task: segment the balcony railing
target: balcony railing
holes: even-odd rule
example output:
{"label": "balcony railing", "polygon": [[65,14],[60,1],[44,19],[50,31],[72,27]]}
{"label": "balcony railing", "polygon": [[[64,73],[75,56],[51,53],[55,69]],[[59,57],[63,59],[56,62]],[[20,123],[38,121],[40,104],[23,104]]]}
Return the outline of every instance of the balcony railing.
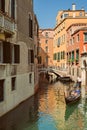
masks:
{"label": "balcony railing", "polygon": [[10,18],[9,17],[4,15],[5,14],[0,13],[0,28],[4,30],[5,31],[9,32],[10,33],[14,33],[15,25],[14,21]]}

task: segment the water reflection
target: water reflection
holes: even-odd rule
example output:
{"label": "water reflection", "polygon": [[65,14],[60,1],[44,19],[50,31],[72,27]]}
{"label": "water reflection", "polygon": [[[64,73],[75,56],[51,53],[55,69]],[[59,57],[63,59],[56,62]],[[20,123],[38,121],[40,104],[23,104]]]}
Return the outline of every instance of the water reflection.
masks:
{"label": "water reflection", "polygon": [[[20,106],[15,109],[4,116],[0,118],[0,130],[23,130],[29,126],[29,124],[32,125],[32,123],[36,121],[38,117],[37,118],[38,113],[37,115],[38,105],[37,97],[35,101],[35,97],[33,97],[32,96],[32,98],[21,104],[20,105]],[[36,130],[38,130],[37,128]]]}
{"label": "water reflection", "polygon": [[64,95],[65,88],[69,86],[71,84],[67,84],[67,85],[60,82],[55,83],[50,85],[46,82],[42,82],[40,85],[40,88],[37,94],[26,101],[20,104],[18,107],[7,114],[0,118],[0,130],[86,130],[87,126],[87,104],[86,102],[82,100],[74,105],[66,106],[65,102]]}

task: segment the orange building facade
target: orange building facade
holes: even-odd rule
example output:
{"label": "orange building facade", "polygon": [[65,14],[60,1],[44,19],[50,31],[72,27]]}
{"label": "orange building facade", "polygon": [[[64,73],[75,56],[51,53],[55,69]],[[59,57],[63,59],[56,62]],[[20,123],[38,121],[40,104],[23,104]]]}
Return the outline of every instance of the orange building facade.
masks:
{"label": "orange building facade", "polygon": [[57,16],[56,19],[56,25],[54,29],[54,46],[53,50],[54,54],[53,53],[54,57],[54,61],[53,59],[54,66],[56,66],[61,69],[63,70],[64,68],[64,70],[67,69],[67,32],[66,30],[73,24],[83,24],[82,26],[84,25],[85,26],[87,22],[87,14],[84,9],[78,10],[76,10],[76,5],[74,4],[72,4],[72,9],[64,10],[59,11]]}
{"label": "orange building facade", "polygon": [[38,59],[39,67],[44,67],[53,66],[53,39],[54,33],[53,29],[40,29],[39,32],[39,55]]}
{"label": "orange building facade", "polygon": [[82,68],[81,54],[87,51],[87,24],[79,23],[81,24],[72,24],[67,30],[67,66],[69,75],[71,75],[72,79],[77,79],[78,76],[81,76],[82,77],[81,67]]}

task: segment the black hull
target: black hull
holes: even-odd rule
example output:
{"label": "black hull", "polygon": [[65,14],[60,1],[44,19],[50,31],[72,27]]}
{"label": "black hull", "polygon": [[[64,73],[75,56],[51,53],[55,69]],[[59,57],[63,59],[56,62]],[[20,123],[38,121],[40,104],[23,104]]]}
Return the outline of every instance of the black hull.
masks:
{"label": "black hull", "polygon": [[81,96],[80,93],[78,96],[74,97],[68,96],[70,97],[65,98],[66,104],[69,104],[74,103],[80,100]]}
{"label": "black hull", "polygon": [[72,81],[70,77],[59,77],[58,79],[61,81],[65,82],[69,82]]}

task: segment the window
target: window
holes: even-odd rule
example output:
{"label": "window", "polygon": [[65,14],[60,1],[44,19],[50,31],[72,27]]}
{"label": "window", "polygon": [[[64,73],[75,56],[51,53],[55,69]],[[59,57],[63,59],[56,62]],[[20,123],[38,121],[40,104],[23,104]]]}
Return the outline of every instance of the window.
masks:
{"label": "window", "polygon": [[58,42],[57,46],[59,47],[60,45],[60,41],[61,43],[60,39],[61,41],[60,37],[58,38]]}
{"label": "window", "polygon": [[60,52],[58,52],[58,61],[60,61]]}
{"label": "window", "polygon": [[57,59],[57,55],[58,54],[54,53],[53,58],[55,61]]}
{"label": "window", "polygon": [[87,42],[87,33],[84,33],[84,42]]}
{"label": "window", "polygon": [[13,92],[16,88],[16,77],[12,77],[14,78],[11,78],[11,89]]}
{"label": "window", "polygon": [[72,51],[72,62],[74,62],[74,51]]}
{"label": "window", "polygon": [[42,60],[40,55],[38,58],[38,64],[41,64]]}
{"label": "window", "polygon": [[80,60],[79,59],[79,50],[76,50],[76,61]]}
{"label": "window", "polygon": [[3,44],[3,63],[11,63],[11,44],[8,42],[4,41]]}
{"label": "window", "polygon": [[11,0],[11,16],[14,20],[15,18],[15,0]]}
{"label": "window", "polygon": [[45,36],[48,37],[48,32],[47,33],[46,31]]}
{"label": "window", "polygon": [[63,59],[65,59],[65,51],[63,51]]}
{"label": "window", "polygon": [[73,45],[75,42],[75,38],[73,36]]}
{"label": "window", "polygon": [[20,63],[20,46],[18,45],[14,45],[14,63]]}
{"label": "window", "polygon": [[15,45],[9,42],[3,41],[4,42],[0,42],[0,63],[11,63],[9,64],[14,63],[19,63],[20,61],[20,46],[19,45]]}
{"label": "window", "polygon": [[0,80],[0,102],[4,100],[4,80]]}
{"label": "window", "polygon": [[5,0],[0,0],[0,10],[4,12],[5,12]]}
{"label": "window", "polygon": [[77,41],[78,43],[80,39],[79,38],[79,33],[77,36]]}
{"label": "window", "polygon": [[20,63],[20,46],[18,45],[11,44],[11,56],[12,54],[11,61],[13,63]]}
{"label": "window", "polygon": [[82,12],[81,13],[80,11],[79,16],[82,16]]}
{"label": "window", "polygon": [[68,14],[64,14],[64,18],[68,17]]}
{"label": "window", "polygon": [[29,37],[32,38],[33,38],[33,23],[30,13],[29,15]]}
{"label": "window", "polygon": [[48,42],[48,40],[45,40],[46,45]]}
{"label": "window", "polygon": [[46,59],[46,63],[48,63],[48,57],[47,55],[45,61]]}
{"label": "window", "polygon": [[32,74],[29,74],[29,83],[32,83]]}
{"label": "window", "polygon": [[46,52],[48,52],[48,46],[46,46],[45,49]]}
{"label": "window", "polygon": [[34,51],[32,50],[28,50],[28,63],[34,63]]}
{"label": "window", "polygon": [[70,44],[72,44],[72,39],[70,39]]}
{"label": "window", "polygon": [[63,59],[63,52],[61,52],[61,59]]}

